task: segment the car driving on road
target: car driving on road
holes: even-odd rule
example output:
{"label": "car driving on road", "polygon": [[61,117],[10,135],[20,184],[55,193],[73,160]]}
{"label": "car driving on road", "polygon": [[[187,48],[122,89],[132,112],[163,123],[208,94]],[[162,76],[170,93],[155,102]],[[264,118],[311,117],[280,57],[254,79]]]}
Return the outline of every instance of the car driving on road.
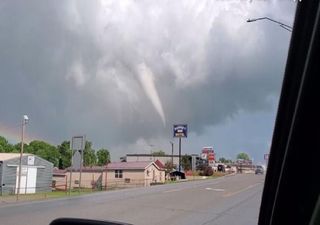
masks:
{"label": "car driving on road", "polygon": [[264,174],[264,169],[261,165],[257,165],[259,166],[256,166],[255,173],[256,174]]}

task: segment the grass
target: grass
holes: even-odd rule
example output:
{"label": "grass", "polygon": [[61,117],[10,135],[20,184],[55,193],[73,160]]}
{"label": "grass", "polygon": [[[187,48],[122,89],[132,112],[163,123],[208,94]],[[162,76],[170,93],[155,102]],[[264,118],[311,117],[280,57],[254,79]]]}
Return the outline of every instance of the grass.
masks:
{"label": "grass", "polygon": [[[82,189],[80,193],[78,190],[72,190],[69,196],[69,192],[61,191],[44,192],[40,193],[32,194],[23,194],[19,195],[19,201],[33,201],[37,200],[50,199],[66,197],[71,196],[78,196],[87,194],[92,193],[97,191],[93,191],[90,189]],[[16,196],[17,195],[3,195],[5,196],[0,196],[0,204],[3,203],[8,203],[17,201]]]}

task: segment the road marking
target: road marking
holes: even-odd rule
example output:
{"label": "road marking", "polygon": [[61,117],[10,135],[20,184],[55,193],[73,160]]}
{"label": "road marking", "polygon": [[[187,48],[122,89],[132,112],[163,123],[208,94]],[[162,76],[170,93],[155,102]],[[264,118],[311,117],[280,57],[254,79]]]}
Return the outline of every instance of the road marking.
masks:
{"label": "road marking", "polygon": [[224,192],[226,190],[222,189],[212,189],[215,191],[220,192]]}
{"label": "road marking", "polygon": [[162,193],[167,193],[176,192],[181,190],[183,189],[172,189],[170,190],[165,191]]}
{"label": "road marking", "polygon": [[225,197],[230,197],[232,196],[240,193],[250,189],[261,184],[262,183],[255,183],[257,184],[250,185],[247,187],[243,189],[237,190],[239,191],[231,192],[227,193],[222,196]]}
{"label": "road marking", "polygon": [[214,188],[208,187],[204,189],[207,190],[213,190],[211,191],[222,192],[226,190],[219,188]]}

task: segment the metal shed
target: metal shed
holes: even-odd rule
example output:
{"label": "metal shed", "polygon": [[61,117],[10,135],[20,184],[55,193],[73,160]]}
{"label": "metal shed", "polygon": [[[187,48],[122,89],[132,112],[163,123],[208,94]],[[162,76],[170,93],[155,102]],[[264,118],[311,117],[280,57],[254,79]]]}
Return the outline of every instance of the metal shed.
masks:
{"label": "metal shed", "polygon": [[[41,192],[47,192],[51,191],[53,164],[45,160],[40,157],[30,154],[23,154],[22,161],[21,179],[20,190],[20,194],[29,194]],[[0,153],[0,195],[9,194],[13,194],[17,193],[18,189],[19,166],[20,158],[20,153]]]}

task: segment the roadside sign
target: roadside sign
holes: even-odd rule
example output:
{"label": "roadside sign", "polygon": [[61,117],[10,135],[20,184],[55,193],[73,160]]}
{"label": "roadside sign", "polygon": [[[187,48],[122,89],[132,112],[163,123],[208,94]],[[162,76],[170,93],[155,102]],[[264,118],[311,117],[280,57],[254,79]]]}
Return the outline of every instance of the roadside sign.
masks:
{"label": "roadside sign", "polygon": [[215,162],[215,154],[214,150],[212,146],[207,146],[209,147],[204,147],[202,148],[201,157],[202,159],[206,160],[209,166],[214,166]]}
{"label": "roadside sign", "polygon": [[207,154],[205,153],[201,153],[201,159],[206,160],[207,158]]}
{"label": "roadside sign", "polygon": [[215,160],[215,156],[214,153],[209,153],[208,156],[208,160],[214,161]]}
{"label": "roadside sign", "polygon": [[188,131],[187,124],[179,124],[177,125],[173,125],[173,137],[180,138],[187,138],[187,133]]}
{"label": "roadside sign", "polygon": [[73,136],[71,142],[71,149],[75,151],[83,151],[85,147],[85,136]]}
{"label": "roadside sign", "polygon": [[35,157],[33,156],[29,156],[27,157],[28,161],[27,159],[27,165],[34,165],[35,159]]}
{"label": "roadside sign", "polygon": [[214,160],[208,160],[208,165],[210,166],[214,166],[215,162]]}
{"label": "roadside sign", "polygon": [[214,150],[212,146],[208,147],[203,147],[202,149],[202,153],[210,154],[208,153],[214,153]]}

